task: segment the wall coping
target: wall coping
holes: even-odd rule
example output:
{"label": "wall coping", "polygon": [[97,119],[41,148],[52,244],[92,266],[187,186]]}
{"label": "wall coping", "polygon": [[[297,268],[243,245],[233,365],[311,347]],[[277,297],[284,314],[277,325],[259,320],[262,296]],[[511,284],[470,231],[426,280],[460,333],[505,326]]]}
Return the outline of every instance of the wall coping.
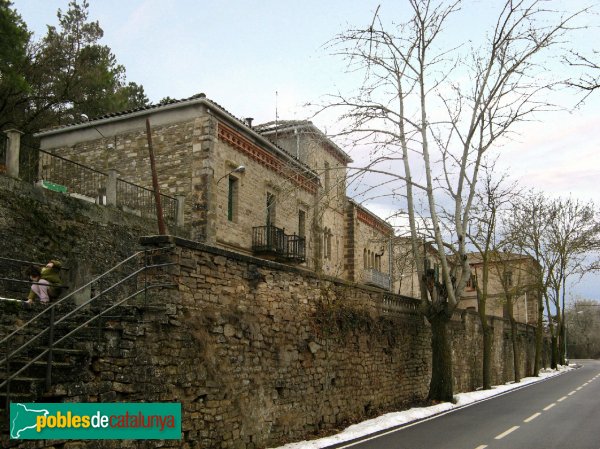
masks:
{"label": "wall coping", "polygon": [[361,289],[370,292],[405,300],[416,301],[420,301],[419,299],[400,295],[374,287],[348,281],[327,275],[321,275],[311,270],[302,267],[292,266],[243,254],[194,241],[171,235],[153,235],[140,237],[140,244],[146,246],[173,245],[180,247],[197,250],[233,259],[237,261],[251,264],[271,269],[293,273],[319,280],[327,281],[337,284]]}

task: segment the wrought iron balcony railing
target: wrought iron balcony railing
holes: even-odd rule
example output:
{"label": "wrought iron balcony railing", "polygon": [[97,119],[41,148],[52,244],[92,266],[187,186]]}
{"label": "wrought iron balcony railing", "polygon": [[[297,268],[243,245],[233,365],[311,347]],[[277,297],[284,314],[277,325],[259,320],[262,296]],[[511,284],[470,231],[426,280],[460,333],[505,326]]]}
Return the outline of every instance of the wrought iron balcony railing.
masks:
{"label": "wrought iron balcony railing", "polygon": [[269,225],[265,226],[253,227],[252,242],[252,249],[255,254],[260,254],[274,256],[275,258],[300,263],[305,261],[306,253],[306,242],[305,238],[295,234],[289,235],[285,234],[284,229]]}
{"label": "wrought iron balcony railing", "polygon": [[363,283],[368,285],[372,285],[378,287],[388,290],[390,290],[390,276],[387,274],[371,268],[372,269],[365,269],[363,272]]}

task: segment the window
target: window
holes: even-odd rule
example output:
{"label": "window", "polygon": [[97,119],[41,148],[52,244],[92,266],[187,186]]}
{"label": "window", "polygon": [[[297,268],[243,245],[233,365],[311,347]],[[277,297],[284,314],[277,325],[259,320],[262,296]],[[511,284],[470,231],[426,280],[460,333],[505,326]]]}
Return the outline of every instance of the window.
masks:
{"label": "window", "polygon": [[266,226],[274,226],[275,224],[276,201],[275,195],[267,191],[266,202]]}
{"label": "window", "polygon": [[469,290],[474,290],[476,287],[477,278],[476,273],[475,271],[472,271],[468,280],[467,279],[466,288]]}
{"label": "window", "polygon": [[368,268],[367,255],[367,250],[366,247],[363,251],[363,268],[366,269]]}
{"label": "window", "polygon": [[332,249],[332,234],[330,229],[329,228],[325,228],[323,234],[323,257],[326,259],[331,259]]}
{"label": "window", "polygon": [[238,195],[238,179],[230,175],[228,186],[228,220],[233,222],[237,221]]}
{"label": "window", "polygon": [[324,169],[324,187],[326,195],[329,191],[330,185],[330,166],[328,162],[325,162]]}
{"label": "window", "polygon": [[512,274],[511,270],[504,273],[504,275],[505,279],[504,279],[506,288],[507,287],[512,287],[513,283]]}
{"label": "window", "polygon": [[303,210],[299,210],[298,215],[298,235],[301,237],[305,237],[306,216],[306,212]]}

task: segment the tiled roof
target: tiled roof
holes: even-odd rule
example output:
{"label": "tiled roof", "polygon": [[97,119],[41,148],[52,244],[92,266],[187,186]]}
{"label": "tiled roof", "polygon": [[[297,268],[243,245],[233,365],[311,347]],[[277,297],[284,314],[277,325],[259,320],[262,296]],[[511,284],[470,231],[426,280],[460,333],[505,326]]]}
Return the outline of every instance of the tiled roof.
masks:
{"label": "tiled roof", "polygon": [[200,93],[187,98],[176,100],[170,100],[163,103],[153,104],[137,108],[110,113],[95,117],[88,120],[80,120],[71,123],[50,128],[40,131],[40,136],[48,132],[55,132],[59,130],[65,130],[69,128],[87,124],[91,124],[109,119],[121,117],[144,111],[157,110],[161,109],[167,106],[178,104],[183,104],[201,99],[210,103],[221,110],[232,118],[239,121],[243,125],[247,127],[247,125],[245,121],[236,117],[222,106],[212,100],[208,99],[204,93]]}
{"label": "tiled roof", "polygon": [[253,127],[255,131],[264,135],[272,134],[277,131],[284,131],[291,130],[294,128],[301,128],[310,129],[325,138],[333,149],[341,158],[347,162],[352,162],[352,158],[309,120],[279,120],[277,121],[272,121],[257,125]]}

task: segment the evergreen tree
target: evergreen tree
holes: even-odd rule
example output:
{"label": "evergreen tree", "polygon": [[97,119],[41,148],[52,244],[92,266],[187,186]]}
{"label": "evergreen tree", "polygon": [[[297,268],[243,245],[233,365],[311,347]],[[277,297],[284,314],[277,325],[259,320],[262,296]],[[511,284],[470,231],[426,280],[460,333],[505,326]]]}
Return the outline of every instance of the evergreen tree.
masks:
{"label": "evergreen tree", "polygon": [[[89,21],[89,2],[70,1],[67,12],[57,10],[58,26],[49,26],[46,34],[40,42],[31,43],[25,25],[5,0],[1,0],[3,10],[13,27],[21,25],[25,32],[27,49],[20,71],[24,84],[14,89],[16,96],[15,107],[0,111],[0,126],[5,127],[10,123],[27,132],[33,132],[43,128],[79,121],[82,114],[92,117],[122,110],[140,107],[148,104],[148,100],[141,85],[125,81],[125,67],[117,63],[116,58],[109,47],[99,43],[104,33],[97,21]],[[12,16],[8,14],[4,10],[12,12]]]}

